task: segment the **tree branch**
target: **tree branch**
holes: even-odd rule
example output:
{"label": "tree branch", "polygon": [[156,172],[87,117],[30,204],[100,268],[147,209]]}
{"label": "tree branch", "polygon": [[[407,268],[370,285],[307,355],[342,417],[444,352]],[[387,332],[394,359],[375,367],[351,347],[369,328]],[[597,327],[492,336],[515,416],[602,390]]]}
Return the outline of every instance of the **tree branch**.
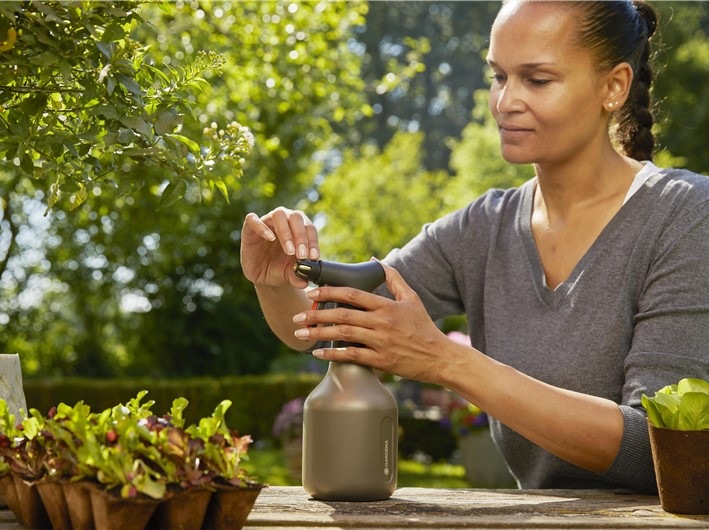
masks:
{"label": "tree branch", "polygon": [[68,93],[81,94],[84,90],[78,89],[55,87],[32,87],[16,86],[0,85],[0,90],[3,90],[14,93],[45,93],[49,94],[56,93]]}

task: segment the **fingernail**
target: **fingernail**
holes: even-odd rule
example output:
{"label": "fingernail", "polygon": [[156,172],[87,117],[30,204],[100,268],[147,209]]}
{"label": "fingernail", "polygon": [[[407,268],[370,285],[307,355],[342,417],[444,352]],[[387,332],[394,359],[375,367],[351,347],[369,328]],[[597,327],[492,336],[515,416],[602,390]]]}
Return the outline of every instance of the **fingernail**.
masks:
{"label": "fingernail", "polygon": [[310,251],[310,258],[315,260],[319,258],[319,251],[315,248],[311,248]]}
{"label": "fingernail", "polygon": [[295,315],[294,314],[293,321],[295,323],[300,323],[305,322],[306,318],[306,317],[305,313],[300,313]]}
{"label": "fingernail", "polygon": [[315,288],[313,289],[312,289],[306,293],[309,298],[313,299],[317,299],[317,298],[319,295],[319,289]]}
{"label": "fingernail", "polygon": [[320,349],[316,349],[312,351],[312,355],[317,358],[323,358],[324,356],[324,350]]}
{"label": "fingernail", "polygon": [[267,229],[264,233],[264,237],[268,240],[270,241],[274,241],[276,240],[276,236],[275,235],[272,231],[268,230]]}
{"label": "fingernail", "polygon": [[310,330],[307,328],[303,328],[296,330],[294,333],[297,338],[307,338],[310,334]]}
{"label": "fingernail", "polygon": [[291,255],[295,253],[295,249],[294,245],[292,241],[286,241],[285,244],[285,249],[287,254]]}
{"label": "fingernail", "polygon": [[302,244],[298,245],[298,253],[297,251],[298,258],[306,258],[307,256],[307,249],[306,245]]}

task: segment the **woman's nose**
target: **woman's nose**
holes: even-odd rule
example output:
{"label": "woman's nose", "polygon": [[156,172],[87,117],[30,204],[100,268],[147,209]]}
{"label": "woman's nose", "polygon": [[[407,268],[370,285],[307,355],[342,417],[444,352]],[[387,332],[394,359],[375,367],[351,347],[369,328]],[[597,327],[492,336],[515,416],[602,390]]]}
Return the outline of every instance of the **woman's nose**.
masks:
{"label": "woman's nose", "polygon": [[503,86],[499,87],[495,94],[496,99],[494,103],[496,111],[505,114],[521,110],[524,106],[521,96],[520,86],[512,80],[508,79]]}

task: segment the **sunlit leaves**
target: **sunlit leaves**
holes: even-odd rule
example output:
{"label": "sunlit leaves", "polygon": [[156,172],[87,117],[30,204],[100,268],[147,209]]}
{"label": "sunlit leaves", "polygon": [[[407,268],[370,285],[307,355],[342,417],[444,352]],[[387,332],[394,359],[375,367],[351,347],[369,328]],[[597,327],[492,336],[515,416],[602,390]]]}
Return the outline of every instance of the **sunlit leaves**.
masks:
{"label": "sunlit leaves", "polygon": [[642,405],[646,410],[649,421],[656,427],[680,430],[709,430],[709,382],[701,379],[691,378],[684,378],[676,384],[668,385],[657,391],[654,396],[642,395]]}
{"label": "sunlit leaves", "polygon": [[[225,58],[213,51],[197,52],[179,64],[157,65],[148,54],[149,47],[131,37],[131,33],[142,20],[139,15],[140,1],[91,3],[38,2],[30,3],[8,2],[0,4],[0,18],[5,25],[18,30],[13,46],[0,55],[0,86],[0,138],[0,168],[35,177],[40,187],[48,191],[48,206],[62,205],[71,211],[89,199],[88,189],[98,186],[110,192],[132,188],[137,181],[128,174],[139,172],[148,180],[152,174],[147,168],[160,167],[159,178],[170,180],[192,179],[197,186],[212,186],[211,166],[189,158],[184,150],[185,140],[177,144],[167,138],[171,134],[178,134],[189,143],[195,157],[203,148],[200,136],[190,137],[194,132],[180,131],[186,119],[194,119],[195,95],[210,87],[204,75],[214,76],[220,73]],[[214,154],[215,145],[211,142],[207,149],[234,173],[238,174],[249,153],[241,149],[237,158],[230,158],[233,146],[226,145],[226,150]]]}
{"label": "sunlit leaves", "polygon": [[383,152],[371,146],[346,153],[342,165],[327,178],[319,189],[320,197],[316,205],[325,219],[324,226],[321,236],[321,247],[331,259],[356,262],[367,260],[373,256],[384,257],[391,248],[401,245],[418,233],[424,223],[438,217],[442,211],[441,193],[449,176],[444,171],[428,172],[423,168],[421,146],[424,136],[420,133],[397,133]]}

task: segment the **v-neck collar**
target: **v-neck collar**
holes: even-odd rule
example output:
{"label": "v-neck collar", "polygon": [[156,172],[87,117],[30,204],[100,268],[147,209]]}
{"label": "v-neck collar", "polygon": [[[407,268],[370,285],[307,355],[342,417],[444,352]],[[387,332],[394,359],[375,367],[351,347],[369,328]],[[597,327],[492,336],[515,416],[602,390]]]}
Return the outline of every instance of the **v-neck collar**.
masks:
{"label": "v-neck collar", "polygon": [[517,220],[519,230],[526,252],[536,291],[543,302],[551,308],[558,308],[577,282],[582,278],[584,270],[591,264],[608,239],[617,231],[640,198],[647,193],[648,186],[662,176],[663,169],[655,168],[654,173],[646,179],[643,185],[633,193],[604,228],[590,247],[577,263],[567,278],[554,289],[548,287],[541,259],[538,252],[531,226],[531,222],[535,190],[538,184],[536,177],[528,181],[521,190],[522,194],[520,209],[520,215]]}

